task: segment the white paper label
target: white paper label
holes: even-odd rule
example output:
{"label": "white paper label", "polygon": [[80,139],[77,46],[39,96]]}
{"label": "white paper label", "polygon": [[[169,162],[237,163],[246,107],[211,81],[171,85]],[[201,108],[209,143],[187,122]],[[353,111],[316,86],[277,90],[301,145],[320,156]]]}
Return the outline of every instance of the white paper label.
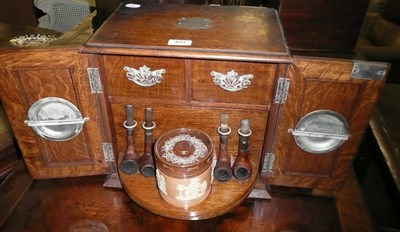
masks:
{"label": "white paper label", "polygon": [[191,40],[181,40],[175,39],[171,39],[168,41],[168,45],[175,46],[191,46],[192,42]]}
{"label": "white paper label", "polygon": [[140,8],[141,6],[142,5],[138,4],[129,3],[125,5],[125,7],[130,8]]}

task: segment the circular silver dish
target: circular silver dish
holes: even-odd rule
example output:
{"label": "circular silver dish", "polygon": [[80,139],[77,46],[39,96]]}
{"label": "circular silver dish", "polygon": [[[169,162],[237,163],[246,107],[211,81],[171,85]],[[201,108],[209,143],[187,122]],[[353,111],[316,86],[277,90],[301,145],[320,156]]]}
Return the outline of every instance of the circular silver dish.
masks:
{"label": "circular silver dish", "polygon": [[83,123],[86,119],[83,119],[81,113],[75,105],[65,99],[54,97],[50,97],[46,98],[43,98],[35,102],[29,109],[28,114],[29,121],[24,122],[27,124],[40,136],[48,140],[55,141],[64,141],[72,139],[79,134],[82,129]]}
{"label": "circular silver dish", "polygon": [[345,118],[341,115],[333,111],[327,110],[317,110],[319,111],[314,111],[306,115],[298,122],[294,131],[291,131],[294,136],[295,141],[298,146],[305,151],[316,154],[320,154],[329,152],[334,150],[341,146],[348,137],[348,126]]}
{"label": "circular silver dish", "polygon": [[13,38],[9,41],[12,46],[19,47],[37,47],[46,46],[57,39],[54,35],[53,35],[31,34],[33,35],[28,35],[18,36]]}

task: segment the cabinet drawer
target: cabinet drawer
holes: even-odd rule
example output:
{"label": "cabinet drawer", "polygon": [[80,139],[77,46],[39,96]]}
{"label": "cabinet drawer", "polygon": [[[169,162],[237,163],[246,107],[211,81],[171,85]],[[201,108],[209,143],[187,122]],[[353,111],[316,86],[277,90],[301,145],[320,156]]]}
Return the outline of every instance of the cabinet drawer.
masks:
{"label": "cabinet drawer", "polygon": [[108,94],[111,96],[125,96],[134,97],[137,99],[162,99],[168,101],[172,101],[183,100],[185,95],[184,68],[184,60],[178,59],[166,59],[147,57],[110,56],[103,56],[103,62],[105,69],[107,81]]}
{"label": "cabinet drawer", "polygon": [[192,84],[192,101],[209,102],[234,103],[241,104],[266,105],[270,104],[271,91],[274,84],[276,69],[276,64],[264,64],[258,63],[236,62],[213,61],[197,60],[199,61],[193,61],[191,70]]}

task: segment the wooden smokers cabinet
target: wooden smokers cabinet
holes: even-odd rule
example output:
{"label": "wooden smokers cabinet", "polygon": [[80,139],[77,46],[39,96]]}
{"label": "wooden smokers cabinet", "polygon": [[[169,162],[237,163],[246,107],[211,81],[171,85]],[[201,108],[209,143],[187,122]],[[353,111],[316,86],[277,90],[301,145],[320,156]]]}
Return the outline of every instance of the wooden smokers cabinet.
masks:
{"label": "wooden smokers cabinet", "polygon": [[[340,189],[365,130],[385,76],[387,64],[325,58],[290,56],[277,14],[274,10],[258,7],[178,5],[168,4],[143,4],[139,5],[121,5],[83,46],[56,46],[2,50],[0,54],[1,97],[31,176],[35,178],[49,178],[118,173],[122,185],[130,197],[141,206],[157,214],[178,219],[205,219],[227,212],[248,196],[256,183],[334,190]],[[125,123],[125,105],[134,105],[134,117],[138,124],[135,130],[135,148],[138,155],[143,154],[144,133],[140,126],[144,120],[144,110],[150,106],[153,110],[153,119],[156,124],[153,133],[155,139],[166,132],[178,128],[191,128],[203,131],[210,136],[214,144],[214,157],[218,156],[220,138],[217,129],[220,125],[220,114],[228,114],[232,132],[229,136],[228,154],[234,160],[238,151],[239,137],[237,133],[242,119],[249,119],[252,133],[249,142],[249,156],[253,171],[247,181],[230,180],[223,183],[213,179],[211,194],[201,204],[185,208],[172,206],[160,198],[155,177],[145,177],[138,173],[130,175],[116,170],[126,147]]]}

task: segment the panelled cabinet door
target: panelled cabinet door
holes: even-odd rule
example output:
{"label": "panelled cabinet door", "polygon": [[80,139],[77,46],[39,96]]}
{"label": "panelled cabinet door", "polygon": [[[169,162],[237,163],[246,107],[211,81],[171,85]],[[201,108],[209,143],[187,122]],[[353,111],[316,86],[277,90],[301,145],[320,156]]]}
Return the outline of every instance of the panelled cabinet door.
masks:
{"label": "panelled cabinet door", "polygon": [[336,190],[341,188],[364,133],[367,127],[372,110],[377,99],[382,85],[386,69],[386,64],[374,63],[359,66],[354,62],[350,60],[321,59],[315,58],[295,57],[295,62],[289,69],[290,86],[286,102],[279,106],[279,114],[275,130],[272,151],[266,154],[274,157],[273,167],[261,174],[268,177],[269,183],[279,185]]}
{"label": "panelled cabinet door", "polygon": [[14,131],[23,156],[32,178],[48,178],[90,175],[108,172],[102,149],[103,140],[100,114],[97,105],[99,95],[91,93],[87,72],[88,62],[86,56],[78,53],[76,49],[31,49],[3,52],[0,56],[0,72],[1,78],[0,82],[1,96]]}

